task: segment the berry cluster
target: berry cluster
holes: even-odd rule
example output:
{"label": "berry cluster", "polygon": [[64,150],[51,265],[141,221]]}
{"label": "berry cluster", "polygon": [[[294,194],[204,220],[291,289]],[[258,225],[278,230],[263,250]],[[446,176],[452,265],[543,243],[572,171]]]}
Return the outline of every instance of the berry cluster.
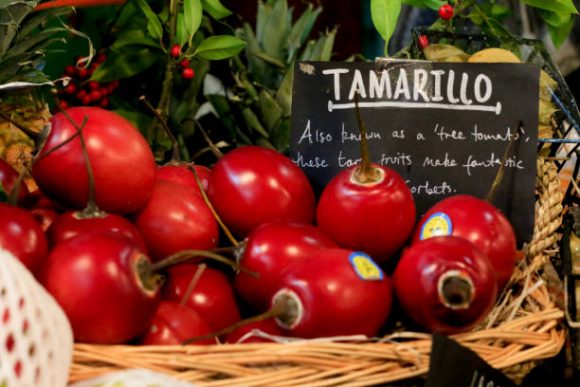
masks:
{"label": "berry cluster", "polygon": [[[179,63],[179,67],[181,67],[181,74],[182,78],[187,79],[192,79],[195,75],[195,71],[190,67],[190,60],[184,57]],[[176,43],[171,49],[169,53],[171,57],[175,59],[179,59],[181,55],[181,47]]]}
{"label": "berry cluster", "polygon": [[[118,80],[106,83],[102,83],[94,81],[90,81],[90,78],[96,69],[104,62],[106,58],[105,54],[101,53],[96,56],[91,64],[87,67],[83,67],[71,65],[67,65],[64,70],[64,76],[71,78],[70,82],[63,88],[59,91],[60,103],[60,108],[65,109],[71,106],[99,106],[105,108],[109,106],[109,100],[108,96],[120,85]],[[77,65],[79,61],[77,58]]]}

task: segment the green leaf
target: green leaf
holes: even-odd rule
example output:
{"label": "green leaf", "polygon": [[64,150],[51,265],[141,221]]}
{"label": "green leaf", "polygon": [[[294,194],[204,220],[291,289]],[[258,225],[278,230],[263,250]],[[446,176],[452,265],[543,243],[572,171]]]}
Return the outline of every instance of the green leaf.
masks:
{"label": "green leaf", "polygon": [[550,11],[558,13],[562,13],[567,12],[573,14],[579,13],[574,5],[573,0],[521,0],[523,3],[536,8]]}
{"label": "green leaf", "polygon": [[161,58],[160,52],[147,47],[139,46],[125,46],[122,51],[112,51],[105,62],[98,67],[92,75],[91,80],[102,82],[109,82],[118,79],[127,78],[135,75],[145,70],[150,67]]}
{"label": "green leaf", "polygon": [[385,55],[387,55],[386,49],[393,33],[394,33],[401,8],[401,0],[371,0],[371,18],[376,29],[385,41]]}
{"label": "green leaf", "polygon": [[251,27],[248,23],[244,23],[242,33],[244,39],[247,43],[246,50],[246,56],[248,59],[248,63],[249,71],[253,74],[260,76],[265,73],[266,64],[261,60],[251,53],[261,51],[261,48]]}
{"label": "green leaf", "polygon": [[217,20],[221,19],[228,16],[232,14],[230,10],[223,6],[219,0],[203,0],[203,8],[206,12],[210,14],[211,17]]}
{"label": "green leaf", "polygon": [[177,16],[176,33],[176,43],[182,46],[187,42],[189,41],[189,37],[186,30],[183,13],[179,13]]}
{"label": "green leaf", "polygon": [[193,55],[199,55],[205,59],[214,60],[219,60],[231,57],[237,54],[245,47],[246,43],[240,39],[236,37],[228,35],[217,35],[209,37],[200,43]]}
{"label": "green leaf", "polygon": [[554,27],[559,27],[563,26],[568,25],[573,17],[570,13],[558,13],[540,10],[538,13],[547,25]]}
{"label": "green leaf", "polygon": [[147,26],[148,33],[150,34],[153,39],[160,40],[163,35],[163,31],[161,22],[159,18],[153,11],[149,5],[146,0],[132,0],[136,2],[136,8],[142,10],[140,11],[144,14],[148,21]]}
{"label": "green leaf", "polygon": [[567,39],[574,24],[574,18],[571,16],[568,22],[559,26],[554,26],[549,24],[547,25],[549,34],[553,43],[556,48],[560,47]]}
{"label": "green leaf", "polygon": [[499,4],[493,4],[491,8],[491,16],[497,19],[501,19],[506,17],[512,14],[512,13],[511,9],[503,5]]}
{"label": "green leaf", "polygon": [[335,28],[330,33],[329,32],[324,40],[324,41],[322,49],[319,60],[322,61],[329,61],[332,55],[332,51],[334,44],[335,37],[337,32],[337,28]]}
{"label": "green leaf", "polygon": [[291,16],[288,9],[288,5],[286,0],[276,1],[274,6],[264,26],[264,29],[261,41],[263,49],[267,54],[281,61],[285,61],[286,57],[288,40],[291,28],[290,24]]}
{"label": "green leaf", "polygon": [[312,4],[309,4],[307,8],[292,27],[288,43],[288,52],[287,61],[292,61],[293,60],[297,50],[304,44],[310,33],[318,17],[322,11],[321,6],[314,10]]}
{"label": "green leaf", "polygon": [[270,139],[274,147],[280,152],[284,153],[289,149],[291,134],[290,136],[291,126],[291,122],[289,118],[284,118],[273,128],[270,134]]}
{"label": "green leaf", "polygon": [[184,0],[183,4],[184,16],[184,22],[185,30],[188,36],[188,39],[194,35],[198,30],[201,24],[202,18],[202,7],[201,0]]}
{"label": "green leaf", "polygon": [[265,125],[270,132],[281,118],[283,114],[282,108],[278,104],[271,94],[265,90],[262,90],[259,95],[259,101],[261,117],[262,117]]}
{"label": "green leaf", "polygon": [[282,109],[284,115],[289,116],[291,112],[292,91],[293,79],[294,70],[293,72],[293,65],[286,73],[276,93],[276,100]]}
{"label": "green leaf", "polygon": [[438,10],[441,6],[442,4],[441,0],[402,0],[402,3],[412,6],[422,8],[429,8],[434,10]]}
{"label": "green leaf", "polygon": [[134,30],[127,30],[120,33],[115,41],[111,46],[111,50],[116,51],[120,51],[120,48],[125,46],[132,45],[138,46],[139,45],[154,48],[160,49],[160,43],[154,40],[141,29]]}
{"label": "green leaf", "polygon": [[262,137],[268,138],[268,134],[259,120],[256,114],[249,108],[245,108],[242,112],[243,117],[247,127],[259,133]]}

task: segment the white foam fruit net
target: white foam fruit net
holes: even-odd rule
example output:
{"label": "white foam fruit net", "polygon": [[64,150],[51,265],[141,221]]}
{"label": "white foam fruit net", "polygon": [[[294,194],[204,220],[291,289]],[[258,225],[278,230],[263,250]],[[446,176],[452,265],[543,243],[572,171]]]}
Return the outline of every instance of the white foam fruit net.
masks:
{"label": "white foam fruit net", "polygon": [[0,387],[59,387],[67,385],[73,350],[73,334],[69,323],[63,311],[45,289],[38,283],[30,272],[11,254],[0,248]]}

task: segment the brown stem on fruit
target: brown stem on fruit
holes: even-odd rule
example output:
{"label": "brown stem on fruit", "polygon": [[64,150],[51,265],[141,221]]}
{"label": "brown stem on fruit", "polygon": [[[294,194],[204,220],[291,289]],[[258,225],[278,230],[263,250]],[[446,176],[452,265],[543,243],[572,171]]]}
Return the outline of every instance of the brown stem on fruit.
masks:
{"label": "brown stem on fruit", "polygon": [[168,135],[172,144],[172,161],[181,161],[180,151],[179,148],[179,144],[175,136],[167,124],[166,120],[162,118],[160,111],[154,108],[143,94],[139,99],[151,112],[159,122],[167,135]]}
{"label": "brown stem on fruit", "polygon": [[257,273],[245,269],[235,262],[223,256],[210,251],[202,250],[183,250],[151,265],[150,270],[153,274],[172,266],[182,263],[190,262],[195,259],[204,258],[208,258],[232,267],[236,271],[242,271],[252,276],[256,277]]}
{"label": "brown stem on fruit", "polygon": [[[505,172],[505,168],[506,162],[512,149],[515,142],[515,139],[518,134],[516,129],[516,132],[511,135],[510,140],[506,148],[502,157],[501,162],[493,182],[485,198],[488,203],[492,203],[499,188],[503,179]],[[519,127],[520,129],[523,125],[520,121]]]}
{"label": "brown stem on fruit", "polygon": [[373,183],[379,181],[383,175],[381,171],[371,165],[370,159],[370,155],[368,147],[367,131],[361,115],[359,104],[359,96],[357,92],[354,99],[355,103],[355,112],[361,138],[360,144],[361,148],[361,164],[354,170],[354,177],[360,184]]}
{"label": "brown stem on fruit", "polygon": [[206,193],[200,180],[196,170],[190,165],[188,165],[188,169],[192,172],[194,176],[202,197],[205,203],[209,209],[213,216],[226,236],[230,241],[232,245],[238,247],[239,243],[225,224],[215,209]]}
{"label": "brown stem on fruit", "polygon": [[236,330],[249,324],[266,320],[272,318],[279,318],[286,313],[284,303],[275,303],[269,310],[256,316],[255,316],[241,320],[223,329],[216,332],[205,335],[195,337],[187,339],[182,342],[182,345],[186,345],[191,344],[198,341],[224,336],[235,331]]}
{"label": "brown stem on fruit", "polygon": [[198,267],[194,275],[189,283],[187,288],[180,302],[181,306],[186,304],[188,299],[190,298],[193,291],[207,267],[207,265],[203,263],[198,266]]}
{"label": "brown stem on fruit", "polygon": [[86,207],[80,212],[81,217],[102,217],[105,213],[99,209],[96,203],[96,192],[94,172],[90,160],[84,136],[82,131],[88,120],[87,116],[84,117],[80,126],[72,119],[66,110],[60,110],[60,111],[74,127],[78,133],[82,153],[88,178],[88,198]]}
{"label": "brown stem on fruit", "polygon": [[208,134],[203,127],[200,122],[196,118],[195,122],[203,136],[208,145],[210,150],[218,160],[219,159],[225,155],[221,151],[212,141]]}
{"label": "brown stem on fruit", "polygon": [[0,111],[0,118],[1,118],[6,121],[13,125],[23,132],[29,137],[36,143],[41,137],[41,134],[29,128],[25,125],[19,122],[14,119],[9,115],[2,111]]}
{"label": "brown stem on fruit", "polygon": [[468,309],[475,295],[475,290],[474,285],[470,277],[467,273],[457,270],[449,270],[439,277],[437,288],[440,301],[447,307],[454,310]]}

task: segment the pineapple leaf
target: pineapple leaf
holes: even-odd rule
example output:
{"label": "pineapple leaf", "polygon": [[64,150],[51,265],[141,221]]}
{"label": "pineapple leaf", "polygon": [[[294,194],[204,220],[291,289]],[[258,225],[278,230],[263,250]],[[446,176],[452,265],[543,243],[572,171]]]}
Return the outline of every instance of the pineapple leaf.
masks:
{"label": "pineapple leaf", "polygon": [[21,38],[27,36],[39,27],[51,19],[59,18],[63,16],[69,15],[73,9],[68,7],[64,8],[58,8],[46,10],[42,12],[36,13],[23,25],[20,29],[19,35]]}
{"label": "pineapple leaf", "polygon": [[322,51],[320,57],[317,59],[320,61],[329,61],[332,55],[332,51],[334,44],[335,37],[337,32],[337,29],[335,28],[323,38],[324,40]]}
{"label": "pineapple leaf", "polygon": [[267,54],[281,61],[284,61],[286,57],[287,45],[288,41],[287,40],[290,33],[290,29],[288,5],[286,0],[276,2],[269,17],[264,26],[262,43],[263,49]]}
{"label": "pineapple leaf", "polygon": [[258,41],[263,41],[264,37],[264,32],[266,24],[272,12],[272,1],[268,0],[267,4],[262,1],[258,1],[258,6],[256,22],[256,36]]}
{"label": "pineapple leaf", "polygon": [[270,135],[270,139],[276,149],[284,152],[289,149],[290,144],[290,140],[291,122],[289,117],[281,120],[272,130]]}
{"label": "pineapple leaf", "polygon": [[319,7],[315,10],[313,10],[313,5],[309,4],[307,9],[303,13],[292,27],[289,39],[287,61],[290,62],[294,59],[298,49],[305,43],[318,17],[322,11],[322,7]]}
{"label": "pineapple leaf", "polygon": [[254,130],[262,136],[268,139],[268,133],[263,126],[255,113],[249,108],[245,108],[242,112],[243,117],[246,124],[249,129]]}
{"label": "pineapple leaf", "polygon": [[261,51],[261,48],[251,27],[248,23],[244,23],[243,28],[241,35],[247,43],[246,49],[246,55],[248,62],[248,68],[251,73],[256,74],[260,77],[263,75],[265,75],[267,66],[265,62],[256,56],[250,53]]}
{"label": "pineapple leaf", "polygon": [[286,70],[286,64],[275,58],[262,51],[254,51],[249,53],[249,54],[257,57],[265,62],[274,66],[282,70]]}
{"label": "pineapple leaf", "polygon": [[283,112],[281,108],[271,94],[265,90],[262,90],[259,95],[260,111],[261,116],[263,117],[263,121],[269,132],[270,132],[283,116]]}
{"label": "pineapple leaf", "polygon": [[281,108],[284,115],[289,116],[291,112],[292,88],[294,70],[292,65],[286,73],[276,93],[276,100]]}
{"label": "pineapple leaf", "polygon": [[3,2],[0,6],[0,57],[6,53],[12,45],[14,40],[17,36],[19,27],[22,22],[36,4],[36,2],[24,1],[10,1],[9,3]]}
{"label": "pineapple leaf", "polygon": [[22,41],[18,41],[16,45],[10,50],[9,54],[10,56],[32,51],[36,49],[40,49],[40,44],[45,48],[48,44],[46,43],[52,42],[58,39],[50,39],[58,36],[62,33],[67,31],[60,27],[52,27],[39,32],[35,34],[28,38],[23,39]]}

